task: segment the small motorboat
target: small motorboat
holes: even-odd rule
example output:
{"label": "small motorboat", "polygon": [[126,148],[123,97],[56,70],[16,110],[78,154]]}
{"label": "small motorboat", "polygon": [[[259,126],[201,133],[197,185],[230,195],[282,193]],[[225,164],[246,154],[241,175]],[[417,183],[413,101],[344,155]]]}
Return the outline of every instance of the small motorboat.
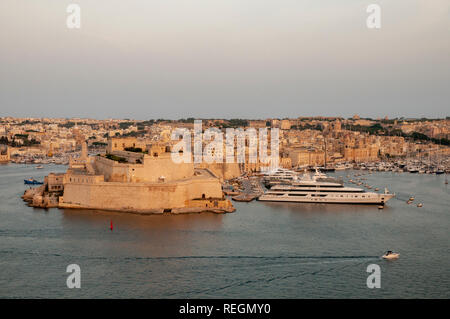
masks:
{"label": "small motorboat", "polygon": [[35,169],[41,169],[45,168],[41,165],[39,165],[35,167],[37,168]]}
{"label": "small motorboat", "polygon": [[34,178],[31,178],[24,180],[24,184],[31,185],[42,185],[43,183],[44,182],[40,182],[34,179]]}
{"label": "small motorboat", "polygon": [[379,190],[378,186],[376,189],[375,187],[375,191],[379,191]]}
{"label": "small motorboat", "polygon": [[419,206],[419,208],[423,206],[423,204],[422,203],[418,203],[417,206],[418,208]]}
{"label": "small motorboat", "polygon": [[399,258],[399,253],[396,253],[391,251],[387,251],[382,257],[384,259],[395,259]]}
{"label": "small motorboat", "polygon": [[409,198],[410,201],[414,201],[415,198],[412,196]]}

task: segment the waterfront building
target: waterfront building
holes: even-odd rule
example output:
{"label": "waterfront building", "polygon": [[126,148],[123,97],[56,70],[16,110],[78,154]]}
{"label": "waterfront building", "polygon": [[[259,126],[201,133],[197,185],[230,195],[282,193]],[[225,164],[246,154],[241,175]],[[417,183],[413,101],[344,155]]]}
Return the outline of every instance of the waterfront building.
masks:
{"label": "waterfront building", "polygon": [[[57,206],[63,208],[80,208],[122,211],[144,213],[182,213],[208,211],[219,213],[230,212],[234,210],[230,201],[223,196],[220,179],[209,169],[194,169],[193,163],[173,163],[171,153],[158,147],[148,147],[145,152],[114,150],[105,155],[88,156],[86,143],[83,144],[81,157],[76,159],[71,158],[67,172],[63,175],[62,180],[63,187],[62,196],[55,196],[48,193],[54,190],[61,191],[61,175],[49,175],[41,192],[29,194],[25,193],[24,198],[31,199],[34,206],[47,207],[45,203],[54,203],[54,198],[58,198]],[[115,145],[110,140],[109,145]]]}
{"label": "waterfront building", "polygon": [[6,163],[10,161],[10,150],[8,146],[3,146],[3,148],[0,144],[0,163]]}

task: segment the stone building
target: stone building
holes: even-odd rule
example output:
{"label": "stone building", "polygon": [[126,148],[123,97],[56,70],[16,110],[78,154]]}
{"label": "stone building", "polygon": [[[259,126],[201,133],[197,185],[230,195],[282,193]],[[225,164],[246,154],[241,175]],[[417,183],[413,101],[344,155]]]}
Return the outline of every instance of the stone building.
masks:
{"label": "stone building", "polygon": [[55,174],[57,173],[50,173],[46,178],[45,176],[44,182],[47,186],[48,192],[62,192],[64,189],[64,184],[63,186],[64,178],[65,173],[61,173]]}
{"label": "stone building", "polygon": [[139,139],[135,137],[121,137],[119,138],[112,138],[108,139],[107,153],[112,153],[116,151],[123,151],[127,148],[140,148],[145,151],[146,147],[147,141],[142,139]]}
{"label": "stone building", "polygon": [[4,146],[0,145],[0,163],[6,163],[10,161],[10,151],[8,147],[9,146]]}
{"label": "stone building", "polygon": [[127,211],[143,213],[159,213],[168,212],[177,213],[206,211],[219,212],[230,212],[234,210],[230,201],[223,196],[220,179],[209,169],[195,169],[193,163],[176,163],[172,160],[170,152],[157,147],[149,148],[149,154],[119,150],[125,147],[137,147],[141,145],[129,139],[121,139],[122,145],[115,139],[109,141],[110,153],[89,158],[85,152],[80,159],[71,161],[69,168],[64,176],[64,194],[59,199],[59,207],[72,208],[83,208]]}
{"label": "stone building", "polygon": [[291,121],[287,119],[283,119],[281,122],[281,127],[279,127],[283,130],[289,130],[291,127]]}
{"label": "stone building", "polygon": [[302,166],[320,166],[324,165],[325,161],[325,152],[321,150],[302,148],[297,148],[289,150],[289,154],[288,155],[291,161],[291,165],[295,167]]}

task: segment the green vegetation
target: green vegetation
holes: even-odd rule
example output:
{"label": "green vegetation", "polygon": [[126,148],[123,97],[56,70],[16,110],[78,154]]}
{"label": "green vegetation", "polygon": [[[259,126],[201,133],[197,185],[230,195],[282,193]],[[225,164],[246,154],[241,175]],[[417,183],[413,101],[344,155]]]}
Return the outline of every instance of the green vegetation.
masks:
{"label": "green vegetation", "polygon": [[[134,131],[122,134],[123,137],[127,137],[129,136],[133,137],[137,137],[145,135],[146,131],[142,130],[137,130],[139,131]],[[116,135],[118,136],[117,133]]]}
{"label": "green vegetation", "polygon": [[28,139],[28,136],[30,135],[26,134],[15,134],[14,136],[15,138],[24,139]]}
{"label": "green vegetation", "polygon": [[105,157],[111,160],[118,161],[116,162],[123,163],[127,163],[127,159],[123,157],[118,156],[111,154],[106,154]]}
{"label": "green vegetation", "polygon": [[156,122],[152,119],[150,120],[145,121],[138,123],[145,126],[151,126]]}
{"label": "green vegetation", "polygon": [[0,144],[9,145],[9,142],[7,137],[3,136],[1,137],[0,138]]}
{"label": "green vegetation", "polygon": [[407,139],[412,139],[416,141],[428,141],[432,142],[436,144],[446,145],[446,146],[450,145],[450,141],[445,138],[438,139],[434,138],[431,138],[424,134],[419,132],[413,132],[409,134],[405,133],[399,129],[392,129],[388,127],[383,127],[378,123],[371,126],[351,125],[344,125],[343,129],[344,128],[353,131],[357,131],[371,134],[372,135],[397,136],[403,137]]}
{"label": "green vegetation", "polygon": [[[7,137],[2,136],[1,138],[0,136],[0,144],[8,145],[12,147],[29,146],[38,145],[41,143],[33,138],[30,140],[28,140],[28,135],[26,134],[16,134],[14,138],[10,141]],[[22,141],[21,142],[21,143],[16,142],[16,138]]]}
{"label": "green vegetation", "polygon": [[244,127],[248,127],[249,123],[248,120],[240,119],[231,119],[226,122],[227,123],[222,124],[222,128],[233,128]]}
{"label": "green vegetation", "polygon": [[194,121],[195,119],[191,117],[190,118],[184,119],[179,119],[178,121],[182,123],[194,123]]}
{"label": "green vegetation", "polygon": [[37,124],[41,122],[42,121],[36,121],[38,120],[34,121],[27,120],[23,121],[22,122],[17,124],[19,126],[30,124]]}
{"label": "green vegetation", "polygon": [[407,137],[409,137],[415,140],[427,141],[431,141],[436,144],[439,144],[449,146],[450,144],[450,140],[449,140],[445,138],[438,139],[434,138],[430,138],[426,135],[419,132],[413,132]]}
{"label": "green vegetation", "polygon": [[68,121],[67,123],[63,124],[58,124],[59,127],[70,128],[74,127],[75,126],[75,122]]}
{"label": "green vegetation", "polygon": [[142,153],[143,152],[142,148],[131,147],[127,147],[123,150],[130,152]]}
{"label": "green vegetation", "polygon": [[[22,146],[27,146],[40,145],[41,143],[33,138],[31,140],[25,139],[27,140],[23,140],[23,142]],[[15,142],[13,139],[12,143],[15,144]],[[17,145],[13,145],[11,146],[15,146]]]}
{"label": "green vegetation", "polygon": [[122,122],[120,123],[119,124],[119,128],[121,129],[125,129],[129,128],[129,127],[134,125],[134,122]]}
{"label": "green vegetation", "polygon": [[322,131],[323,129],[321,125],[320,124],[314,125],[306,123],[298,126],[296,125],[291,126],[291,129],[298,130],[306,130],[308,129],[313,130],[317,130]]}
{"label": "green vegetation", "polygon": [[97,146],[107,146],[107,143],[101,142],[93,142],[92,145]]}
{"label": "green vegetation", "polygon": [[[388,134],[390,133],[388,128],[383,127],[380,123],[377,123],[371,126],[353,125],[346,124],[342,127],[348,130],[355,131],[357,131],[367,133],[373,135],[398,135],[396,134]],[[398,129],[394,132],[398,133]]]}
{"label": "green vegetation", "polygon": [[[38,145],[41,143],[40,142],[33,138],[29,140],[28,137],[30,136],[27,134],[15,134],[12,140],[10,141],[5,137],[0,138],[0,144],[4,144],[9,145],[13,147],[22,146],[29,146]],[[16,138],[17,139],[21,140],[21,143],[16,142]]]}

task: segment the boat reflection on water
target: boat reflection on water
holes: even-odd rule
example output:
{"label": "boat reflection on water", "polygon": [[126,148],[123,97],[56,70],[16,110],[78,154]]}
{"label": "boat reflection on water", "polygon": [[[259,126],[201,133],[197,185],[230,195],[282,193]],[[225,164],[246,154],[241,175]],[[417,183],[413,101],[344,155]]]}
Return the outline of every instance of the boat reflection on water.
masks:
{"label": "boat reflection on water", "polygon": [[[344,214],[342,213],[357,214],[370,213],[372,214],[378,212],[377,206],[371,205],[370,204],[366,205],[362,204],[358,205],[348,204],[332,204],[310,203],[302,203],[302,204],[286,202],[259,202],[264,206],[272,208],[274,210],[280,211],[285,210],[301,214],[315,215],[330,214]],[[389,211],[389,206],[384,206],[383,213]]]}
{"label": "boat reflection on water", "polygon": [[151,214],[145,215],[130,213],[109,211],[80,209],[61,209],[63,220],[68,222],[66,226],[73,225],[81,225],[100,226],[106,223],[109,225],[109,222],[112,218],[117,226],[123,229],[130,230],[140,230],[145,231],[162,229],[166,230],[211,229],[221,229],[223,214],[205,213],[180,214],[176,215],[164,214],[165,215]]}
{"label": "boat reflection on water", "polygon": [[[119,212],[91,210],[60,209],[64,231],[68,233],[83,234],[83,237],[70,239],[82,241],[86,239],[92,245],[92,241],[89,237],[96,238],[96,243],[88,249],[95,250],[94,246],[102,251],[110,249],[120,251],[132,256],[185,256],[194,254],[192,247],[200,245],[213,246],[218,232],[222,231],[224,214],[204,213],[172,215],[143,215]],[[112,232],[110,228],[112,222],[114,227]],[[76,245],[83,245],[79,241]]]}

